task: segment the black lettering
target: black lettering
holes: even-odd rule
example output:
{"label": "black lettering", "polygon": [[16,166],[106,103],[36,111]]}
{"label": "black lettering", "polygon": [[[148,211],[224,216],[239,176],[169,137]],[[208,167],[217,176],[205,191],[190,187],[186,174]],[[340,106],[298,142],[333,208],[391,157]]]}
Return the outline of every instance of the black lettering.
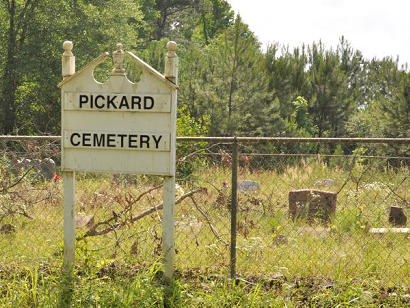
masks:
{"label": "black lettering", "polygon": [[137,105],[138,109],[141,109],[141,97],[139,96],[131,96],[132,111],[133,110],[135,109],[135,105]]}
{"label": "black lettering", "polygon": [[130,109],[127,99],[127,96],[123,96],[120,103],[119,108],[120,109],[122,109],[123,106],[127,108],[125,109]]}
{"label": "black lettering", "polygon": [[79,98],[79,107],[82,108],[82,105],[88,103],[88,96],[86,95],[80,95]]}
{"label": "black lettering", "polygon": [[116,147],[115,142],[115,134],[107,134],[107,147]]}
{"label": "black lettering", "polygon": [[[153,97],[149,96],[145,96],[147,97],[144,97],[144,109],[147,109],[148,110],[153,108],[154,106],[154,101]],[[150,105],[148,105],[148,100],[150,101]]]}
{"label": "black lettering", "polygon": [[104,147],[105,145],[105,134],[99,134],[101,135],[95,134],[93,136],[93,146],[96,147]]}
{"label": "black lettering", "polygon": [[79,133],[73,133],[72,135],[71,133],[70,141],[73,146],[77,146],[80,145],[80,139],[76,144],[74,141],[74,136],[77,136],[79,138],[81,137]]}
{"label": "black lettering", "polygon": [[137,141],[138,143],[137,139],[138,135],[129,135],[128,142],[128,143],[129,148],[138,148]]}
{"label": "black lettering", "polygon": [[82,138],[82,144],[83,146],[87,146],[87,147],[91,146],[91,133],[83,133]]}
{"label": "black lettering", "polygon": [[160,148],[159,147],[159,143],[162,138],[162,135],[159,135],[158,138],[158,140],[155,135],[152,135],[153,139],[154,140],[156,149]]}
{"label": "black lettering", "polygon": [[125,134],[117,134],[118,137],[120,137],[120,145],[122,149],[124,146],[124,138],[128,136]]}
{"label": "black lettering", "polygon": [[140,135],[140,148],[143,148],[143,144],[146,144],[146,148],[150,149],[148,148],[150,148],[149,143],[150,137],[147,135]]}
{"label": "black lettering", "polygon": [[113,96],[111,99],[109,95],[107,97],[107,109],[110,109],[110,105],[114,108],[112,109],[117,109],[117,107],[114,102],[114,101],[117,97],[118,96]]}
{"label": "black lettering", "polygon": [[105,108],[104,107],[104,103],[101,104],[103,105],[99,105],[98,102],[99,99],[103,99],[104,101],[104,96],[100,95],[97,95],[95,98],[94,102],[96,107],[99,109]]}

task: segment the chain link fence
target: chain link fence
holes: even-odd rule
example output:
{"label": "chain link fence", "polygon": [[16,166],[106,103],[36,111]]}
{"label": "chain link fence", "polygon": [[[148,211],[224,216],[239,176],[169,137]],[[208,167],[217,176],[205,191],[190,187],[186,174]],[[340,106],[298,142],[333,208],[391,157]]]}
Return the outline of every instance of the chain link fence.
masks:
{"label": "chain link fence", "polygon": [[[379,144],[364,144],[360,148],[345,140],[319,141],[309,143],[272,139],[255,144],[254,139],[212,138],[179,138],[177,149],[177,176],[175,222],[175,264],[177,272],[238,276],[250,281],[267,278],[284,279],[288,277],[317,277],[331,281],[370,278],[396,285],[409,285],[410,259],[408,219],[410,196],[408,139],[402,140],[399,146],[392,140],[378,140],[398,148],[400,155],[381,156]],[[144,269],[161,260],[162,248],[162,177],[137,175],[77,173],[76,226],[76,261],[85,272],[92,264],[97,275],[114,270],[121,264],[127,264],[135,270]],[[62,226],[63,212],[59,138],[4,139],[0,140],[0,269],[22,266],[61,266],[63,253]],[[354,155],[334,154],[329,153],[351,152],[355,148]]]}
{"label": "chain link fence", "polygon": [[[331,280],[362,279],[372,277],[387,283],[410,285],[409,276],[409,236],[408,229],[391,229],[409,227],[404,217],[409,215],[409,179],[408,157],[384,157],[370,154],[359,156],[327,155],[310,155],[302,153],[282,153],[278,154],[259,152],[255,153],[245,145],[241,148],[242,156],[248,165],[239,168],[239,192],[237,234],[238,271],[247,276],[254,276],[261,272],[274,274],[280,277],[295,276],[324,277]],[[399,231],[408,233],[394,233],[390,231]]]}

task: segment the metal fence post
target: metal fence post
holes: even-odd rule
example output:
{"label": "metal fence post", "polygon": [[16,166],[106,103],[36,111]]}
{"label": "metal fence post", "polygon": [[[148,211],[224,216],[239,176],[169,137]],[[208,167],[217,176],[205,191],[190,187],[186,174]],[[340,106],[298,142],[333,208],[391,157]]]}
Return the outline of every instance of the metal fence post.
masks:
{"label": "metal fence post", "polygon": [[238,144],[236,136],[233,141],[232,150],[232,181],[231,185],[232,189],[231,194],[231,234],[230,257],[230,278],[234,280],[236,273],[236,246],[237,224],[237,188],[238,178],[237,180],[238,174]]}

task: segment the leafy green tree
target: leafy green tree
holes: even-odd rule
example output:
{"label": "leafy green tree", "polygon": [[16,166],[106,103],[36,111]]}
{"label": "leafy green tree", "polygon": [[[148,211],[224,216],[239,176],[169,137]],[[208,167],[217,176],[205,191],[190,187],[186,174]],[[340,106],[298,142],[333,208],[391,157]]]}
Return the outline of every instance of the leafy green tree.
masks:
{"label": "leafy green tree", "polygon": [[309,73],[310,91],[309,99],[312,103],[310,111],[313,117],[314,121],[318,128],[318,136],[323,137],[338,136],[342,135],[344,121],[348,115],[348,111],[350,102],[348,98],[345,94],[345,90],[348,86],[348,82],[344,73],[340,68],[340,64],[339,57],[333,51],[325,51],[322,43],[312,45],[309,49],[309,62],[310,66]]}
{"label": "leafy green tree", "polygon": [[307,91],[308,81],[306,72],[307,64],[307,57],[304,46],[301,48],[295,48],[292,53],[286,48],[282,48],[282,52],[280,47],[277,43],[269,46],[265,54],[265,65],[269,83],[268,90],[272,93],[277,105],[278,105],[280,114],[284,118],[289,117],[293,111],[292,102],[299,96],[306,95]]}
{"label": "leafy green tree", "polygon": [[213,38],[231,25],[234,15],[229,4],[226,0],[139,0],[147,26],[141,28],[141,34],[150,41],[158,41],[165,37],[175,40],[181,43],[184,41],[190,42],[194,40],[202,42],[206,44]]}
{"label": "leafy green tree", "polygon": [[400,76],[400,80],[391,91],[389,95],[380,94],[374,100],[370,102],[362,109],[352,116],[348,124],[348,130],[351,135],[356,136],[384,137],[397,138],[401,137],[407,139],[410,135],[410,77],[408,73],[402,71],[396,73]]}
{"label": "leafy green tree", "polygon": [[[367,73],[366,77],[369,88],[366,93],[369,100],[358,109],[356,113],[351,116],[346,126],[348,134],[355,137],[369,137],[410,138],[410,73],[398,69],[398,63],[390,58],[385,58],[381,60],[374,59],[366,64],[367,68]],[[367,146],[368,153],[373,154],[399,156],[405,156],[410,154],[408,146],[402,145],[390,145],[388,146]]]}
{"label": "leafy green tree", "polygon": [[304,97],[298,96],[294,102],[291,102],[295,108],[295,110],[290,117],[287,122],[287,127],[290,128],[289,131],[293,131],[291,135],[294,136],[313,137],[317,132],[317,127],[313,123],[313,121],[308,111],[308,102]]}
{"label": "leafy green tree", "polygon": [[232,27],[228,29],[213,42],[209,52],[207,77],[208,89],[214,95],[207,95],[209,98],[208,102],[210,118],[210,135],[223,135],[246,134],[256,135],[263,134],[264,115],[269,104],[266,79],[264,73],[262,58],[259,48],[259,44],[253,34],[238,16]]}
{"label": "leafy green tree", "polygon": [[224,0],[203,0],[198,2],[198,15],[196,24],[198,24],[194,30],[194,36],[197,35],[199,40],[207,44],[214,38],[224,30],[225,30],[231,26],[234,19],[234,13],[231,8],[228,2]]}
{"label": "leafy green tree", "polygon": [[[202,157],[198,155],[190,157],[189,156],[197,151],[202,148],[206,148],[207,144],[202,142],[194,143],[187,143],[179,142],[177,145],[177,152],[178,156],[177,167],[177,178],[183,179],[191,175],[198,167],[202,167],[206,165],[206,160]],[[178,109],[177,128],[177,136],[207,136],[207,122],[203,123],[199,123],[196,119],[191,116],[186,106],[183,106]],[[199,154],[204,154],[201,150]]]}
{"label": "leafy green tree", "polygon": [[141,4],[143,12],[145,13],[146,19],[151,28],[148,32],[153,36],[149,39],[158,40],[164,37],[171,37],[170,32],[178,24],[175,24],[175,17],[179,15],[180,12],[196,4],[199,0],[140,0],[139,3]]}
{"label": "leafy green tree", "polygon": [[74,52],[77,57],[77,67],[80,67],[104,51],[110,51],[115,48],[115,43],[121,40],[127,48],[135,45],[137,21],[142,20],[142,15],[134,1],[128,0],[117,1],[111,0],[105,1],[99,0],[63,1],[29,0],[25,1],[11,0],[3,1],[0,10],[0,14],[7,15],[10,21],[5,29],[9,34],[3,43],[7,46],[3,71],[1,90],[2,94],[3,118],[1,122],[3,126],[3,133],[43,133],[50,132],[57,133],[59,124],[59,93],[56,85],[61,79],[61,67],[62,41],[68,39],[72,40],[75,46]]}
{"label": "leafy green tree", "polygon": [[4,134],[11,133],[15,127],[16,115],[16,106],[15,102],[17,86],[18,88],[22,77],[20,72],[19,59],[26,44],[31,20],[34,16],[35,12],[40,0],[28,0],[24,1],[12,0],[6,0],[1,2],[1,15],[7,18],[8,23],[5,30],[6,35],[3,42],[6,46],[5,51],[5,59],[2,77],[1,91],[2,121],[3,125],[2,130]]}

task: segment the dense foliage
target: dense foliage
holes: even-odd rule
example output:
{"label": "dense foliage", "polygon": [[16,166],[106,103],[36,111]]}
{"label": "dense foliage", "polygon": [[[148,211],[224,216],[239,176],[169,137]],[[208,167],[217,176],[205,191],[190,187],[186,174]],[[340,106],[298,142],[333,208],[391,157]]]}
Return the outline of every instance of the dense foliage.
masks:
{"label": "dense foliage", "polygon": [[138,54],[157,69],[162,72],[166,41],[170,39],[179,42],[180,78],[179,104],[188,116],[187,121],[195,121],[196,131],[215,136],[245,135],[250,136],[308,136],[328,137],[351,136],[380,137],[410,137],[410,72],[398,66],[398,61],[388,57],[381,59],[366,59],[342,37],[336,49],[330,49],[318,42],[291,50],[280,43],[273,43],[264,52],[259,41],[239,16],[235,16],[228,2],[224,0],[68,0],[5,0],[0,3],[0,117],[1,134],[59,134],[59,92],[55,85],[60,81],[62,41],[69,39],[73,41],[78,68],[105,51],[111,51],[119,40],[128,49]]}

